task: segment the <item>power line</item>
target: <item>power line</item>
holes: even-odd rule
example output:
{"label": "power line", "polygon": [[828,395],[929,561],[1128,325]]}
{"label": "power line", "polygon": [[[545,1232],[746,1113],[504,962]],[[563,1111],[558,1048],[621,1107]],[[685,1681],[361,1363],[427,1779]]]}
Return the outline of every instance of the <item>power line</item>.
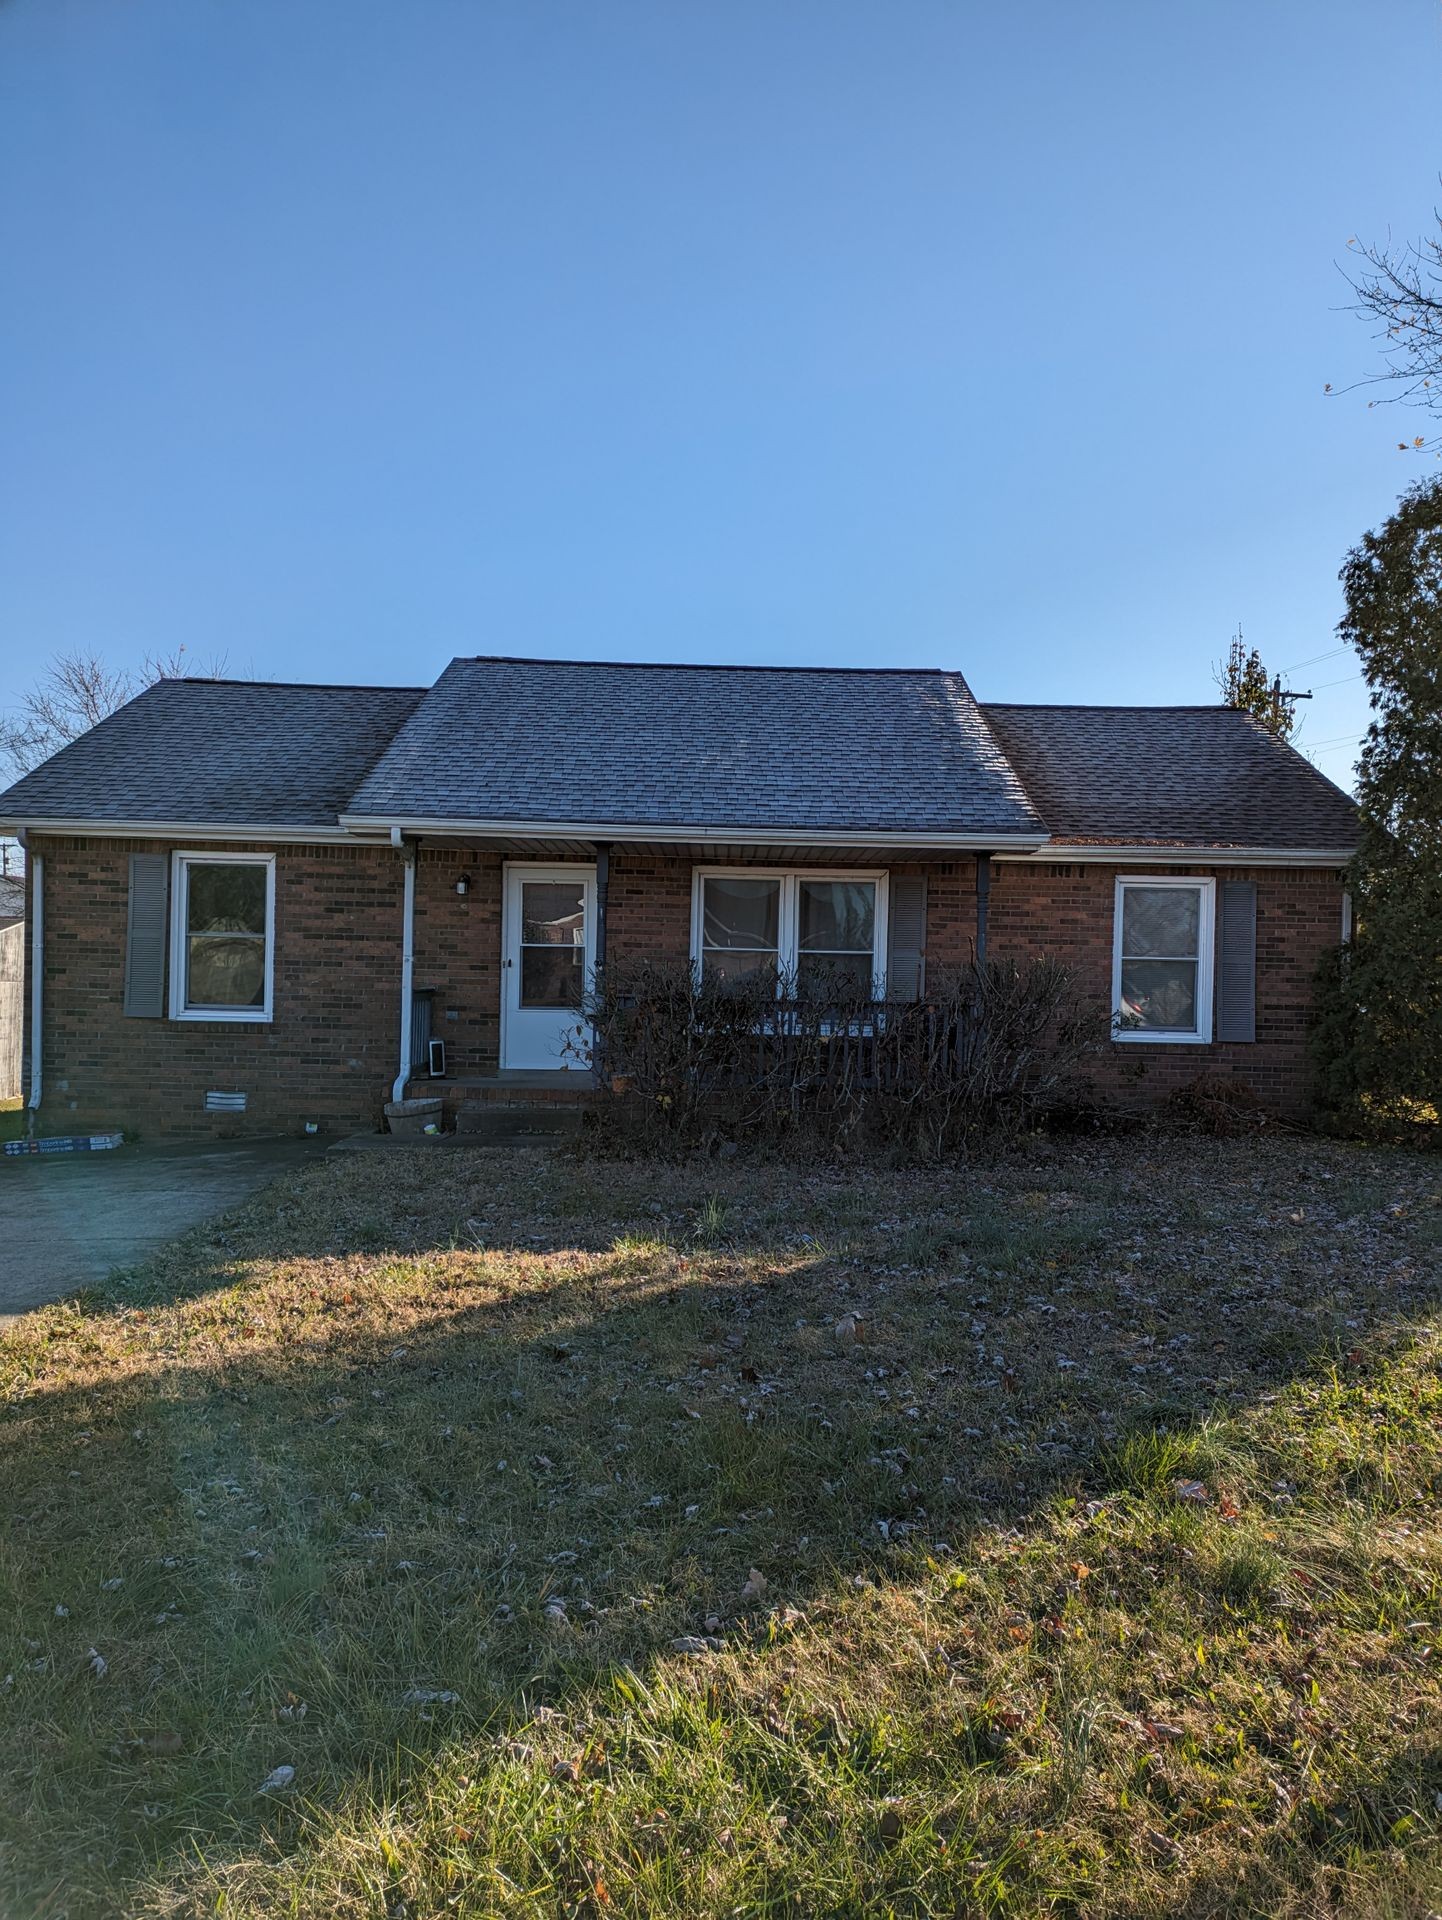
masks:
{"label": "power line", "polygon": [[1297,663],[1281,668],[1281,672],[1289,673],[1334,657],[1350,650],[1349,645],[1345,644]]}
{"label": "power line", "polygon": [[1322,683],[1312,691],[1321,691],[1355,681],[1361,678],[1360,669],[1358,671],[1326,683]]}

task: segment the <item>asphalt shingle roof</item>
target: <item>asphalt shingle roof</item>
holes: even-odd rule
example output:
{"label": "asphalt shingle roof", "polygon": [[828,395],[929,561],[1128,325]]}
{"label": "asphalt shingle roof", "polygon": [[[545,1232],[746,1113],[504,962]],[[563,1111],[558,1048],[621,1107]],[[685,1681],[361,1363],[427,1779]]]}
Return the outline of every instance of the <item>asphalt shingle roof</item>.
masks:
{"label": "asphalt shingle roof", "polygon": [[348,798],[422,697],[423,689],[333,687],[185,679],[159,681],[0,795],[0,819],[19,821],[47,818],[145,823],[335,827]]}
{"label": "asphalt shingle roof", "polygon": [[1083,707],[986,703],[981,709],[1055,839],[1074,842],[1328,849],[1350,849],[1359,839],[1355,803],[1296,751],[1267,732],[1250,714],[1222,707]]}
{"label": "asphalt shingle roof", "polygon": [[1042,826],[960,674],[950,672],[623,665],[481,658],[454,660],[372,770],[346,810],[348,817],[384,820],[559,822],[825,831],[1038,835]]}
{"label": "asphalt shingle roof", "polygon": [[1229,709],[978,704],[955,672],[648,666],[480,658],[455,660],[431,690],[174,680],[160,682],[0,795],[0,820],[334,829],[340,817],[378,821],[472,821],[855,834],[1053,835],[1061,843],[1340,850],[1356,844],[1357,818],[1352,800],[1249,716]]}

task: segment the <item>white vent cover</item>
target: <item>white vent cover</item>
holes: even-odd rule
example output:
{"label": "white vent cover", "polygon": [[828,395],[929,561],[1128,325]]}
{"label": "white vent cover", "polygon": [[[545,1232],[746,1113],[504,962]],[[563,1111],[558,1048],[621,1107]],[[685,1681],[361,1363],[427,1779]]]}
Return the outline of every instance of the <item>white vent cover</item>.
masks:
{"label": "white vent cover", "polygon": [[245,1112],[247,1105],[247,1094],[243,1092],[232,1092],[212,1090],[206,1093],[204,1105],[207,1112]]}

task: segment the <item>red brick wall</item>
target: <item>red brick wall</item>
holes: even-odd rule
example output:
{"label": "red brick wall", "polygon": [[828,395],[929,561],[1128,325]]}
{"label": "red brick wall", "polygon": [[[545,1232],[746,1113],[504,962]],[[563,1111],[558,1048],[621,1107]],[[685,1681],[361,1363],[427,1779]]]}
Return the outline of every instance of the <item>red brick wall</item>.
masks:
{"label": "red brick wall", "polygon": [[[328,1131],[376,1126],[398,1064],[402,861],[391,848],[277,847],[275,1020],[267,1024],[128,1019],[122,1012],[129,853],[171,850],[155,843],[35,837],[46,866],[44,1131],[122,1126],[157,1135],[292,1132],[312,1118]],[[1134,1103],[1155,1101],[1202,1072],[1237,1074],[1280,1110],[1303,1109],[1309,1088],[1306,1018],[1317,960],[1340,936],[1341,880],[1333,871],[1218,870],[1218,878],[1251,878],[1258,886],[1257,1041],[1201,1047],[1110,1045],[1091,1071],[1097,1094]],[[422,847],[417,860],[415,984],[434,989],[433,1032],[445,1041],[451,1077],[493,1074],[498,1064],[503,863],[498,852]],[[1050,863],[1030,867],[998,861],[993,867],[989,945],[994,956],[1047,953],[1071,965],[1104,1019],[1110,1006],[1114,868]],[[647,956],[683,962],[689,953],[693,862],[683,854],[616,849],[610,862],[609,953],[616,960]],[[967,959],[975,938],[975,862],[969,857],[892,869],[928,876],[928,957],[935,966]],[[208,1115],[202,1101],[208,1088],[248,1092],[245,1115]],[[465,897],[454,890],[462,873],[470,880]]]}
{"label": "red brick wall", "polygon": [[[297,1132],[308,1119],[332,1132],[376,1126],[398,1064],[402,862],[390,848],[277,847],[274,1018],[269,1024],[128,1018],[123,1011],[130,852],[171,852],[158,842],[34,837],[30,847],[44,858],[44,1078],[40,1125],[47,1134],[120,1126],[154,1136]],[[245,1114],[207,1114],[202,1103],[208,1089],[247,1092]],[[233,851],[273,851],[236,842]]]}
{"label": "red brick wall", "polygon": [[[448,1078],[494,1073],[498,1063],[501,971],[502,859],[496,851],[421,847],[416,863],[414,987],[433,989],[433,1035],[445,1043]],[[456,894],[456,882],[464,875],[470,883],[465,896]]]}
{"label": "red brick wall", "polygon": [[690,953],[693,862],[680,854],[632,852],[616,848],[611,855],[608,893],[607,958],[618,961],[649,959],[684,964]]}
{"label": "red brick wall", "polygon": [[[1127,1104],[1153,1104],[1204,1072],[1243,1079],[1276,1110],[1297,1114],[1306,1110],[1311,1092],[1308,1021],[1318,962],[1341,938],[1342,879],[1336,871],[1270,868],[1157,867],[1156,872],[1253,881],[1257,888],[1256,1041],[1202,1045],[1111,1043],[1089,1071],[1097,1094]],[[1134,879],[1149,870],[1051,862],[1034,867],[994,862],[988,945],[994,956],[1048,954],[1075,968],[1081,990],[1109,1013],[1111,999],[1115,881],[1119,872]]]}

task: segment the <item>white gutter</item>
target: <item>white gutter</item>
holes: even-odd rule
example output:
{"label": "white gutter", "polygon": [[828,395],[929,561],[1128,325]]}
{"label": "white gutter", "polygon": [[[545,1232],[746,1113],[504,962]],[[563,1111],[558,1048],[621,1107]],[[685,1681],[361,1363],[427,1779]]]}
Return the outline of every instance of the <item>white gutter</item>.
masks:
{"label": "white gutter", "polygon": [[415,847],[402,846],[404,865],[401,989],[400,998],[400,1069],[393,1084],[392,1099],[399,1102],[406,1097],[406,1087],[411,1075],[411,1020],[414,947]]}
{"label": "white gutter", "polygon": [[1026,834],[917,832],[855,828],[839,831],[746,827],[534,820],[408,818],[395,822],[374,817],[341,816],[341,825],[353,831],[389,831],[393,840],[399,835],[438,834],[524,839],[615,840],[643,843],[738,844],[821,847],[885,847],[992,851],[1006,846],[1018,853],[1030,853],[1046,845],[1045,833]]}
{"label": "white gutter", "polygon": [[1035,865],[1045,863],[1210,867],[1259,865],[1325,868],[1345,867],[1353,858],[1355,849],[1179,846],[1173,844],[1142,846],[1075,845],[1055,840],[1033,854],[1023,855],[998,847],[996,860]]}
{"label": "white gutter", "polygon": [[31,922],[30,987],[31,1043],[30,1086],[28,1108],[33,1117],[41,1105],[43,1077],[43,897],[44,857],[27,851],[31,874]]}
{"label": "white gutter", "polygon": [[[338,826],[292,827],[164,821],[139,821],[41,817],[0,820],[0,833],[31,833],[110,838],[131,838],[209,841],[259,841],[268,843],[309,845],[355,843],[358,836]],[[385,839],[385,828],[377,828],[368,838]]]}

